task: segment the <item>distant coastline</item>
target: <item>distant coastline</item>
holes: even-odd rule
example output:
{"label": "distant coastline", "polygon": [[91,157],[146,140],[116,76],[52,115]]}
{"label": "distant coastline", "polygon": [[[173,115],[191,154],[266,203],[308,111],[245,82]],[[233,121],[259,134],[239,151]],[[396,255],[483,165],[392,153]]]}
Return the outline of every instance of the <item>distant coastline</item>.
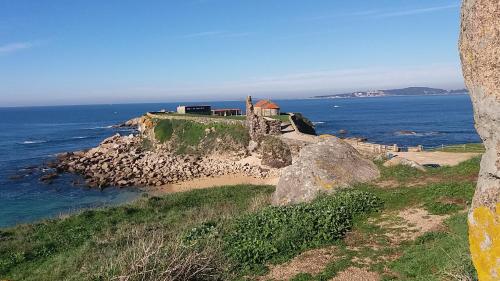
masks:
{"label": "distant coastline", "polygon": [[337,94],[325,95],[321,95],[310,97],[316,99],[322,99],[326,98],[330,99],[349,98],[373,98],[380,97],[397,96],[401,97],[412,96],[432,96],[455,95],[461,95],[468,94],[467,89],[462,89],[448,90],[436,88],[422,87],[406,87],[408,88],[394,89],[383,90],[363,91],[358,91],[349,93]]}

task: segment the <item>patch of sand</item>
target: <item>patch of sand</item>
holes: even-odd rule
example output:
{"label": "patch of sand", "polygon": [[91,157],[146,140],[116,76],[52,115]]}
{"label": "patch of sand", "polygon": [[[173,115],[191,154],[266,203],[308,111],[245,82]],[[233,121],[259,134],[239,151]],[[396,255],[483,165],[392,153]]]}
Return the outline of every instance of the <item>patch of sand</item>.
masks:
{"label": "patch of sand", "polygon": [[308,273],[312,275],[316,275],[322,272],[330,262],[338,258],[335,255],[335,247],[329,247],[307,251],[299,255],[289,262],[281,265],[270,265],[270,272],[265,276],[258,279],[260,280],[289,280],[300,273]]}
{"label": "patch of sand", "polygon": [[442,227],[443,221],[450,216],[444,215],[431,215],[427,210],[420,208],[411,208],[400,211],[395,219],[379,222],[378,225],[389,230],[385,235],[395,244],[399,244],[405,241],[414,240],[419,237],[428,232],[436,230]]}
{"label": "patch of sand", "polygon": [[227,175],[216,177],[211,177],[199,178],[188,181],[173,184],[169,184],[158,187],[154,187],[146,189],[147,192],[154,195],[159,194],[164,194],[189,191],[196,189],[202,189],[209,188],[217,186],[232,185],[248,184],[255,185],[276,185],[280,177],[266,178],[264,179],[260,178],[256,178],[241,174],[233,174],[231,175]]}
{"label": "patch of sand", "polygon": [[376,181],[375,183],[378,187],[386,189],[397,188],[402,187],[400,186],[409,187],[421,187],[430,184],[432,184],[441,182],[449,180],[447,178],[443,178],[428,176],[429,177],[422,178],[418,178],[414,180],[407,182],[399,182],[396,180],[392,180],[394,179]]}
{"label": "patch of sand", "polygon": [[377,281],[381,280],[381,278],[379,274],[374,272],[371,272],[365,269],[353,267],[350,267],[345,270],[341,272],[335,277],[329,280],[332,281]]}
{"label": "patch of sand", "polygon": [[397,156],[411,160],[416,162],[422,165],[429,164],[438,164],[442,166],[454,166],[460,163],[470,159],[476,156],[481,155],[481,153],[462,153],[442,152],[438,151],[434,152],[423,151],[425,152],[401,152],[395,153]]}

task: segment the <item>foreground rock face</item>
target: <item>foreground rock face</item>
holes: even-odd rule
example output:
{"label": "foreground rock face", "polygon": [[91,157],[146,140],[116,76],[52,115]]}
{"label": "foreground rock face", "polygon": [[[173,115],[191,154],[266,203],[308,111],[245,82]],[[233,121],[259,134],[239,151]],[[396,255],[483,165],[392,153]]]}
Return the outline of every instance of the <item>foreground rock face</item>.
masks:
{"label": "foreground rock face", "polygon": [[288,145],[278,137],[269,136],[263,139],[261,146],[262,146],[262,164],[270,167],[277,168],[282,168],[288,166],[292,164],[292,154],[290,149]]}
{"label": "foreground rock face", "polygon": [[469,227],[469,237],[472,258],[480,280],[500,280],[500,264],[497,259],[500,255],[500,102],[500,2],[496,0],[463,0],[460,44],[460,49],[464,78],[472,100],[474,111],[475,126],[484,143],[486,149],[481,162],[481,168],[476,190],[469,215],[468,221]]}
{"label": "foreground rock face", "polygon": [[351,186],[352,184],[369,181],[378,178],[380,174],[378,169],[372,161],[362,158],[358,151],[348,144],[337,138],[333,137],[329,137],[316,144],[312,144],[303,148],[300,152],[299,156],[295,163],[288,167],[284,168],[275,192],[273,195],[273,205],[284,205],[312,201],[319,193],[324,192],[328,193],[333,192],[339,188]]}
{"label": "foreground rock face", "polygon": [[56,167],[58,171],[74,173],[83,175],[88,186],[93,187],[120,186],[157,186],[185,181],[201,177],[212,177],[230,174],[243,174],[260,178],[268,177],[273,171],[262,169],[261,167],[238,163],[233,161],[186,155],[176,155],[163,150],[156,150],[150,151],[143,148],[143,139],[135,135],[125,136],[115,135],[103,141],[98,147],[85,151],[61,154]]}

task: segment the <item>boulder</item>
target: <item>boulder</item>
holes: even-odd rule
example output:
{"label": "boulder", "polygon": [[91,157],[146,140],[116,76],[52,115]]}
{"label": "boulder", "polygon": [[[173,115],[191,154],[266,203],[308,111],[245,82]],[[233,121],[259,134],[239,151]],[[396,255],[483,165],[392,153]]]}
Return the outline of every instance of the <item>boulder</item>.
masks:
{"label": "boulder", "polygon": [[387,161],[382,165],[385,167],[391,167],[401,165],[408,166],[422,171],[426,171],[425,167],[424,167],[420,164],[416,162],[402,157],[396,156]]}
{"label": "boulder", "polygon": [[291,151],[287,144],[280,139],[279,137],[268,136],[263,139],[261,146],[262,148],[262,158],[261,162],[263,166],[264,165],[275,168],[280,168],[288,166],[292,164],[292,156]]}
{"label": "boulder", "polygon": [[498,260],[500,245],[500,239],[498,235],[500,216],[500,64],[500,2],[493,0],[464,0],[462,6],[460,44],[460,52],[462,64],[462,70],[466,85],[469,91],[474,110],[475,127],[482,139],[486,150],[482,157],[480,171],[475,194],[472,201],[468,219],[469,239],[472,259],[477,271],[479,280],[498,280],[500,273]]}
{"label": "boulder", "polygon": [[317,197],[319,193],[329,193],[334,192],[340,188],[349,187],[356,183],[360,183],[370,181],[379,177],[380,173],[376,165],[371,161],[363,158],[359,152],[347,143],[335,137],[329,137],[315,144],[308,145],[301,150],[298,158],[295,163],[285,168],[282,173],[272,200],[274,205],[284,205],[310,201]]}

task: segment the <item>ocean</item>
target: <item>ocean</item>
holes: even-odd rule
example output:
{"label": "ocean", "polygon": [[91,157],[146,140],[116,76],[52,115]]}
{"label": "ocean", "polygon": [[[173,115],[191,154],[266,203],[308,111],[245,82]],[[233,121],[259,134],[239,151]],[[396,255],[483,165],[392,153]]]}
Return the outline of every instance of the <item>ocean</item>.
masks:
{"label": "ocean", "polygon": [[[55,154],[62,152],[80,150],[94,147],[104,139],[116,133],[125,134],[134,133],[130,129],[113,128],[112,126],[141,115],[147,111],[174,110],[179,103],[157,103],[153,104],[131,104],[0,108],[0,178],[0,228],[62,215],[83,209],[113,205],[129,201],[142,195],[137,189],[131,188],[122,189],[108,188],[101,191],[71,184],[78,176],[68,174],[56,179],[51,185],[39,182],[40,171],[38,167],[54,158]],[[381,97],[377,98],[281,100],[276,101],[281,107],[282,111],[291,112],[301,112],[315,123],[318,134],[334,134],[344,129],[347,137],[366,137],[370,142],[406,146],[422,145],[426,147],[475,142],[481,141],[473,126],[471,99],[466,95],[447,96]],[[244,109],[244,101],[232,101],[230,102],[208,102],[214,107]]]}

